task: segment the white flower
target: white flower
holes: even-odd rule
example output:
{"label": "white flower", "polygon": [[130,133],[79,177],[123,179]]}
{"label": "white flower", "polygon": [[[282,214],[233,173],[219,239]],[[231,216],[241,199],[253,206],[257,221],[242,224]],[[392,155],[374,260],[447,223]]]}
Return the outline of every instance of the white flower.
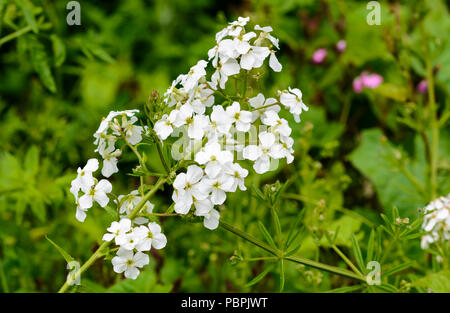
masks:
{"label": "white flower", "polygon": [[229,76],[231,76],[239,73],[240,69],[238,62],[234,59],[233,58],[229,58],[224,62],[219,62],[219,64],[216,68],[216,70],[212,76],[211,77],[211,82],[213,87],[216,88],[218,83],[221,89],[225,89],[225,84],[227,81]]}
{"label": "white flower", "polygon": [[196,65],[192,67],[191,68],[188,74],[184,77],[184,82],[183,80],[182,84],[186,90],[187,91],[188,91],[194,88],[197,84],[200,78],[205,76],[206,74],[205,67],[207,66],[207,62],[204,60],[199,60]]}
{"label": "white flower", "polygon": [[127,115],[123,113],[122,118],[122,123],[120,127],[116,120],[112,120],[114,121],[113,125],[116,127],[111,126],[115,132],[116,135],[120,135],[119,129],[120,129],[124,132],[126,140],[132,145],[136,145],[138,143],[142,141],[142,137],[143,127],[134,125],[134,124],[138,119],[134,116],[131,117],[129,121],[127,118]]}
{"label": "white flower", "polygon": [[257,96],[249,99],[250,106],[256,109],[257,110],[252,111],[252,123],[266,111],[272,111],[279,112],[280,110],[280,106],[275,104],[278,101],[274,98],[269,98],[265,99],[264,95],[260,92]]}
{"label": "white flower", "polygon": [[255,45],[260,45],[263,40],[267,38],[278,50],[279,48],[279,42],[277,38],[274,37],[269,33],[273,31],[272,27],[268,26],[264,27],[257,25],[253,28],[256,30],[257,30],[261,31],[257,40],[255,40]]}
{"label": "white flower", "polygon": [[203,211],[197,211],[196,214],[198,216],[203,216],[204,218],[203,223],[205,227],[211,230],[213,230],[217,228],[219,224],[220,214],[217,210],[216,210],[212,208],[211,209]]}
{"label": "white flower", "polygon": [[241,111],[239,102],[232,102],[234,103],[230,106],[226,108],[226,112],[231,119],[232,119],[235,124],[238,131],[242,131],[245,132],[249,130],[250,128],[250,124],[252,120],[252,113],[247,111]]}
{"label": "white flower", "polygon": [[211,115],[211,126],[214,130],[215,131],[221,134],[227,134],[232,126],[233,120],[225,111],[222,105],[214,105],[213,108]]}
{"label": "white flower", "polygon": [[116,244],[120,245],[121,242],[124,242],[125,234],[131,230],[131,220],[127,218],[122,218],[119,222],[115,221],[113,221],[111,225],[107,230],[109,233],[104,234],[102,240],[110,242],[113,239],[115,239]]}
{"label": "white flower", "polygon": [[84,221],[86,217],[86,213],[88,209],[81,208],[78,197],[76,199],[76,219],[81,222],[85,222]]}
{"label": "white flower", "polygon": [[108,204],[109,200],[108,196],[106,194],[112,192],[112,186],[110,182],[106,179],[102,179],[93,187],[82,196],[80,197],[79,202],[81,208],[86,209],[92,207],[94,200],[102,207],[104,207]]}
{"label": "white flower", "polygon": [[421,228],[429,234],[423,236],[421,244],[422,248],[425,249],[429,247],[429,245],[435,242],[443,240],[446,241],[450,240],[450,193],[449,195],[440,197],[436,199],[429,204],[424,208],[424,214],[425,212],[424,220]]}
{"label": "white flower", "polygon": [[155,123],[154,129],[156,133],[160,138],[161,140],[165,140],[168,136],[172,134],[173,130],[173,124],[175,121],[177,117],[178,110],[172,110],[169,115],[165,114],[162,117],[162,118]]}
{"label": "white flower", "polygon": [[108,178],[109,177],[113,174],[119,171],[118,166],[117,168],[118,159],[117,159],[121,154],[121,150],[119,149],[114,150],[116,151],[111,151],[115,149],[113,146],[111,150],[111,148],[106,149],[104,152],[103,158],[104,158],[102,171],[101,172],[103,176]]}
{"label": "white flower", "polygon": [[270,157],[277,159],[281,157],[280,153],[279,148],[275,143],[275,136],[271,133],[263,132],[258,135],[260,143],[258,146],[254,145],[250,145],[244,148],[243,153],[243,157],[252,161],[255,161],[253,167],[258,174],[266,173],[270,168]]}
{"label": "white flower", "polygon": [[188,134],[189,138],[196,139],[202,139],[204,134],[205,130],[209,123],[209,118],[204,115],[193,115],[193,109],[191,105],[185,104],[180,108],[175,120],[174,124],[177,128],[183,125],[187,125],[188,129]]}
{"label": "white flower", "polygon": [[195,157],[195,161],[201,165],[206,164],[205,171],[207,175],[211,178],[215,177],[219,174],[222,169],[224,164],[233,161],[233,156],[230,151],[222,150],[219,143],[213,142],[214,143],[209,143],[204,146],[200,151],[196,153]]}
{"label": "white flower", "polygon": [[93,158],[89,159],[87,163],[83,169],[79,168],[77,170],[77,177],[71,182],[71,186],[70,190],[76,199],[78,198],[78,193],[80,189],[84,192],[87,192],[95,183],[94,177],[93,177],[92,173],[98,169],[99,163],[97,159]]}
{"label": "white flower", "polygon": [[282,66],[275,55],[275,51],[271,50],[273,51],[270,51],[269,66],[276,72],[280,72],[282,70]]}
{"label": "white flower", "polygon": [[280,118],[276,112],[274,111],[266,111],[261,118],[261,121],[266,125],[271,126],[271,131],[282,136],[286,137],[290,135],[292,130],[289,126],[287,120],[283,119],[285,118]]}
{"label": "white flower", "polygon": [[246,189],[244,182],[245,178],[248,174],[248,170],[242,168],[239,164],[235,163],[230,163],[226,165],[224,169],[224,173],[232,178],[233,182],[232,186],[230,188],[230,192],[235,192],[237,188],[238,185],[240,189],[240,190],[245,191]]}
{"label": "white flower", "polygon": [[290,137],[286,137],[282,136],[280,137],[281,141],[281,144],[277,144],[279,145],[279,150],[278,150],[281,157],[285,157],[287,161],[287,164],[290,164],[293,160],[294,159],[293,154],[294,151],[292,147],[294,142],[294,140]]}
{"label": "white flower", "polygon": [[138,268],[141,268],[149,263],[149,256],[141,252],[137,252],[135,255],[132,251],[121,248],[117,251],[117,256],[112,259],[111,261],[113,265],[114,271],[117,273],[121,273],[125,272],[125,278],[136,279],[140,272]]}
{"label": "white flower", "polygon": [[248,70],[250,70],[253,68],[257,68],[261,67],[264,61],[270,53],[270,51],[267,47],[253,46],[247,53],[242,55],[241,57],[240,64],[241,68]]}
{"label": "white flower", "polygon": [[240,54],[244,54],[248,52],[251,47],[250,43],[249,45],[249,40],[250,40],[255,37],[256,37],[256,33],[252,32],[250,32],[240,36],[238,36],[234,38],[233,42],[235,50]]}
{"label": "white flower", "polygon": [[131,232],[119,237],[116,240],[119,245],[123,248],[127,250],[132,250],[145,238],[146,234],[140,231],[139,227],[135,228],[133,228]]}
{"label": "white flower", "polygon": [[290,113],[293,114],[294,118],[297,123],[300,122],[300,114],[301,114],[303,110],[308,112],[308,107],[303,103],[302,98],[302,92],[297,88],[291,89],[289,86],[289,92],[285,90],[281,92],[280,99],[280,103],[284,105],[285,107],[289,109]]}
{"label": "white flower", "polygon": [[189,210],[193,203],[193,197],[198,200],[204,200],[208,196],[207,189],[204,183],[200,183],[201,178],[204,176],[202,169],[196,165],[189,165],[186,173],[179,173],[176,178],[173,184],[175,190],[173,194],[173,198],[175,202],[174,208],[176,213],[183,214],[187,214]]}
{"label": "white flower", "polygon": [[222,174],[212,179],[208,178],[203,179],[202,182],[208,186],[211,191],[211,195],[210,199],[213,204],[223,204],[226,198],[225,192],[231,192],[234,182],[232,178],[228,175]]}
{"label": "white flower", "polygon": [[154,222],[150,222],[148,226],[141,226],[136,230],[143,234],[139,236],[141,239],[135,248],[139,251],[149,251],[152,247],[156,249],[161,249],[165,247],[167,242],[167,239],[165,235],[161,233],[161,226]]}

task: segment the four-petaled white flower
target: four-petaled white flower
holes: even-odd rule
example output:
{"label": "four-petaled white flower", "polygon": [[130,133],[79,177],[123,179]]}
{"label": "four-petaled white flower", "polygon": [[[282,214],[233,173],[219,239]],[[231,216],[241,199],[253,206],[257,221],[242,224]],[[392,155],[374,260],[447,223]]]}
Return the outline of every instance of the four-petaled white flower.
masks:
{"label": "four-petaled white flower", "polygon": [[124,249],[125,248],[120,248],[117,253],[117,255],[111,261],[113,265],[114,271],[117,273],[124,273],[126,278],[135,279],[137,278],[140,272],[138,268],[141,268],[149,263],[149,256],[141,252],[134,253],[133,251]]}
{"label": "four-petaled white flower", "polygon": [[136,246],[137,251],[149,251],[152,247],[156,249],[161,249],[165,247],[167,242],[167,238],[161,231],[161,226],[154,222],[150,222],[147,226],[140,226],[137,230],[140,234],[140,240]]}
{"label": "four-petaled white flower", "polygon": [[244,111],[240,109],[240,104],[237,102],[232,102],[234,103],[230,106],[226,108],[226,112],[235,124],[238,131],[242,131],[245,132],[249,130],[250,128],[250,124],[252,121],[252,113],[248,111]]}
{"label": "four-petaled white flower", "polygon": [[77,172],[77,176],[71,183],[71,188],[70,190],[77,200],[78,197],[78,193],[80,189],[84,192],[86,192],[95,184],[95,180],[92,174],[94,172],[98,169],[99,165],[98,159],[89,159],[87,163],[83,169],[78,168]]}
{"label": "four-petaled white flower", "polygon": [[209,178],[215,178],[221,171],[224,165],[225,164],[233,160],[233,156],[231,152],[226,150],[222,150],[219,143],[215,142],[205,145],[200,151],[196,153],[195,157],[195,161],[201,165],[206,164],[205,171]]}
{"label": "four-petaled white flower", "polygon": [[204,174],[203,170],[199,166],[195,165],[191,165],[187,167],[187,172],[178,174],[173,184],[173,186],[175,189],[173,196],[175,203],[174,209],[176,213],[183,214],[187,214],[193,203],[193,198],[200,200],[204,200],[208,195],[206,191],[205,184],[200,181]]}
{"label": "four-petaled white flower", "polygon": [[119,222],[115,221],[113,221],[111,225],[107,230],[109,233],[104,234],[102,240],[106,241],[110,241],[114,239],[115,239],[115,243],[119,245],[125,241],[125,234],[131,230],[131,224],[132,224],[131,220],[127,218],[122,218]]}
{"label": "four-petaled white flower", "polygon": [[308,107],[303,103],[302,96],[302,92],[297,88],[293,88],[292,90],[289,86],[288,88],[289,92],[285,90],[281,92],[280,99],[280,103],[284,105],[285,107],[289,109],[290,113],[294,115],[294,119],[297,123],[300,122],[300,114],[304,111],[308,111]]}
{"label": "four-petaled white flower", "polygon": [[85,194],[79,198],[80,208],[87,209],[92,207],[94,201],[98,203],[101,207],[105,207],[108,204],[109,200],[107,193],[110,193],[112,190],[112,186],[110,182],[105,179],[102,179]]}
{"label": "four-petaled white flower", "polygon": [[262,174],[270,170],[270,162],[271,158],[277,159],[281,157],[278,145],[275,145],[275,137],[273,133],[263,132],[258,135],[260,143],[259,145],[250,145],[244,148],[243,153],[243,157],[252,161],[255,161],[253,167],[258,174]]}

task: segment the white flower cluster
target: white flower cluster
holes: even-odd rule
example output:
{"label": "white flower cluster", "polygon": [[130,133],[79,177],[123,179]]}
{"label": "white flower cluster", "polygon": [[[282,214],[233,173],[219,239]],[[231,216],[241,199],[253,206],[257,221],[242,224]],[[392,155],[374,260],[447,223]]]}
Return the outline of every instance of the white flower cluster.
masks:
{"label": "white flower cluster", "polygon": [[[271,159],[286,159],[288,164],[293,161],[293,140],[290,136],[291,130],[287,121],[279,116],[280,105],[292,114],[296,122],[300,122],[300,114],[308,109],[302,100],[302,92],[297,88],[279,91],[278,98],[266,98],[261,92],[250,99],[246,98],[238,101],[226,101],[227,105],[215,103],[215,94],[223,95],[229,77],[241,74],[241,69],[246,76],[250,70],[261,67],[268,56],[269,66],[278,73],[282,68],[276,57],[273,48],[279,49],[278,39],[271,35],[272,30],[270,26],[265,27],[255,26],[254,31],[246,32],[245,27],[250,18],[240,18],[236,21],[231,23],[216,35],[217,45],[208,51],[208,61],[200,60],[187,74],[178,76],[164,95],[164,101],[172,110],[155,123],[154,130],[161,140],[165,140],[178,128],[186,128],[189,139],[206,143],[201,149],[195,153],[194,159],[197,164],[189,166],[186,173],[179,173],[174,182],[173,199],[175,203],[174,210],[180,214],[188,214],[194,205],[195,215],[204,217],[204,226],[214,230],[219,224],[219,213],[213,206],[223,204],[226,198],[226,192],[235,192],[238,185],[241,190],[245,190],[244,179],[249,172],[234,161],[233,150],[240,151],[245,159],[253,161],[253,168],[259,175],[270,170]],[[234,142],[232,132],[246,133],[257,123],[262,124],[266,130],[258,133],[259,144],[236,145],[232,148],[222,142]],[[215,70],[211,77],[210,82],[206,79],[208,62]]]}
{"label": "white flower cluster", "polygon": [[156,249],[161,249],[165,247],[167,242],[167,237],[161,232],[161,228],[156,222],[150,222],[147,226],[141,225],[133,227],[131,219],[123,218],[119,222],[114,221],[108,229],[108,233],[103,236],[103,240],[108,241],[114,240],[119,247],[117,254],[112,260],[113,268],[116,273],[124,273],[125,278],[136,279],[140,273],[139,268],[141,268],[149,263],[149,256],[145,252],[150,251],[152,247]]}
{"label": "white flower cluster", "polygon": [[[87,210],[93,206],[94,201],[98,203],[100,206],[105,207],[109,201],[107,194],[112,191],[112,185],[108,180],[104,179],[97,181],[97,179],[93,177],[93,172],[97,171],[99,166],[98,160],[92,157],[87,163],[83,169],[78,168],[77,172],[77,176],[71,183],[70,192],[74,195],[76,204],[76,217],[80,222],[84,222]],[[80,190],[85,194],[80,197],[79,196]]]}
{"label": "white flower cluster", "polygon": [[428,233],[422,237],[421,244],[422,249],[426,249],[435,242],[442,240],[448,241],[450,238],[450,194],[445,197],[441,197],[433,201],[424,208],[424,214],[425,212],[424,221],[422,227]]}
{"label": "white flower cluster", "polygon": [[127,110],[125,111],[111,111],[106,118],[103,119],[98,129],[94,134],[95,139],[94,144],[98,146],[95,152],[99,152],[103,159],[102,175],[108,177],[119,171],[117,167],[118,158],[121,154],[121,149],[116,149],[115,145],[116,141],[122,138],[126,140],[131,145],[135,145],[141,142],[144,129],[144,127],[135,125],[134,124],[138,119],[134,114],[140,111],[138,110]]}
{"label": "white flower cluster", "polygon": [[[135,145],[142,141],[142,134],[145,130],[144,127],[133,125],[138,119],[133,115],[140,110],[128,110],[124,111],[111,111],[106,118],[103,119],[98,129],[94,134],[95,139],[94,144],[97,145],[95,152],[99,152],[103,159],[102,175],[107,178],[118,171],[117,164],[118,158],[121,154],[121,150],[115,148],[116,141],[122,138],[131,145]],[[94,158],[89,160],[83,169],[77,168],[78,175],[71,183],[70,192],[74,195],[77,208],[76,213],[76,217],[80,222],[84,222],[87,210],[92,207],[94,202],[97,202],[101,207],[105,207],[109,201],[107,194],[112,191],[112,185],[108,180],[104,179],[98,181],[93,177],[93,173],[99,169],[99,161]],[[79,194],[80,190],[85,194],[80,197]]]}

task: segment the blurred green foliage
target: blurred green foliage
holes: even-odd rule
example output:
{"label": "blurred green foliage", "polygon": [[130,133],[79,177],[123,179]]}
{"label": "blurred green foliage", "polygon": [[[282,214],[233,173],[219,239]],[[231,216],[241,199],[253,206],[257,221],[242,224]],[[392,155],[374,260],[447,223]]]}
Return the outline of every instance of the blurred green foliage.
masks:
{"label": "blurred green foliage", "polygon": [[[95,250],[111,218],[99,208],[94,208],[84,224],[75,220],[75,206],[68,189],[77,167],[94,155],[93,134],[102,118],[111,110],[141,108],[153,89],[162,94],[178,74],[184,73],[214,45],[214,34],[238,16],[250,16],[256,24],[272,26],[281,44],[279,58],[285,70],[260,82],[269,93],[288,86],[299,87],[310,110],[302,116],[302,123],[296,124],[286,115],[293,129],[295,163],[263,175],[250,175],[246,181],[249,191],[231,194],[224,205],[223,220],[262,239],[277,232],[271,222],[270,205],[264,206],[258,198],[283,185],[284,189],[277,200],[277,210],[284,239],[300,212],[304,210],[301,230],[292,242],[296,254],[339,267],[347,266],[334,249],[341,249],[356,265],[377,253],[383,270],[392,274],[383,276],[384,289],[355,286],[352,280],[286,261],[281,269],[269,260],[251,260],[266,256],[263,251],[220,229],[212,232],[199,225],[168,219],[162,223],[169,242],[164,250],[153,251],[150,263],[136,281],[124,280],[112,271],[109,261],[97,261],[82,277],[78,292],[211,292],[277,291],[282,283],[288,292],[316,292],[348,287],[339,291],[450,291],[449,257],[438,263],[432,252],[420,249],[420,232],[414,227],[405,232],[397,222],[398,217],[420,222],[419,210],[435,197],[450,193],[449,93],[450,89],[450,21],[447,4],[441,0],[413,1],[401,4],[397,1],[381,1],[381,25],[367,25],[366,1],[255,0],[220,2],[209,0],[175,0],[81,1],[81,26],[67,26],[66,0],[0,0],[0,119],[1,125],[0,163],[0,291],[5,292],[57,291],[67,276],[65,261],[44,236],[49,237],[81,263]],[[436,183],[430,181],[430,151],[433,138],[428,95],[417,92],[416,85],[431,75],[434,79],[439,129]],[[356,95],[352,88],[353,79],[366,69],[384,76],[383,85]],[[138,186],[136,179],[123,173],[130,172],[132,160],[125,158],[118,163],[122,171],[113,180],[115,193],[124,193]],[[329,52],[323,64],[312,64],[311,57],[317,48],[326,48]],[[170,190],[165,190],[152,202],[164,208],[170,205]],[[342,39],[346,40],[347,50],[338,53],[335,44]],[[149,158],[149,167],[157,171],[162,165]],[[413,266],[398,267],[413,260]]]}

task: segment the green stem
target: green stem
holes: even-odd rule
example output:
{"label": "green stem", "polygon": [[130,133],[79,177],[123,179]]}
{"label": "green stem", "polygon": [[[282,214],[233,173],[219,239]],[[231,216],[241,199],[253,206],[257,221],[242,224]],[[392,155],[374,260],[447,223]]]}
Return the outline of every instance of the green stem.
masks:
{"label": "green stem", "polygon": [[428,103],[431,116],[431,162],[430,166],[431,170],[430,176],[431,200],[436,199],[437,187],[437,181],[438,159],[439,150],[438,146],[439,138],[439,126],[437,118],[437,109],[435,100],[434,81],[433,72],[430,60],[428,59],[426,63],[427,76],[428,92]]}
{"label": "green stem", "polygon": [[168,166],[162,151],[161,142],[160,144],[158,137],[157,140],[157,147],[158,153],[160,157],[162,163],[167,174],[170,174],[170,170]]}
{"label": "green stem", "polygon": [[[162,177],[158,179],[158,180],[151,190],[145,195],[130,214],[128,217],[131,221],[136,216],[145,204],[155,192],[159,189],[161,185],[165,183],[167,179]],[[84,272],[98,259],[102,256],[102,251],[113,242],[104,241],[100,246],[91,256],[80,268],[79,270],[74,273],[74,277],[78,277]],[[67,280],[60,289],[57,293],[64,293],[70,286]]]}
{"label": "green stem", "polygon": [[32,30],[31,26],[27,26],[23,28],[4,37],[0,39],[0,46],[1,46],[7,42],[21,36],[22,35]]}
{"label": "green stem", "polygon": [[362,274],[356,267],[345,255],[334,243],[331,247],[344,261],[355,273],[361,276],[362,276]]}
{"label": "green stem", "polygon": [[272,254],[280,259],[284,259],[293,262],[301,264],[321,270],[360,281],[365,282],[365,278],[361,275],[359,275],[345,269],[340,268],[328,265],[305,258],[296,256],[283,256],[283,252],[269,246],[258,239],[243,231],[238,229],[231,225],[221,220],[220,226],[225,229],[244,239],[261,248]]}
{"label": "green stem", "polygon": [[[110,245],[112,241],[111,242],[105,241],[100,246],[91,256],[80,268],[79,270],[74,273],[74,278],[78,277],[84,272],[98,259],[102,256],[102,251]],[[70,285],[67,279],[66,281],[63,285],[58,292],[59,293],[64,293],[70,286]]]}

